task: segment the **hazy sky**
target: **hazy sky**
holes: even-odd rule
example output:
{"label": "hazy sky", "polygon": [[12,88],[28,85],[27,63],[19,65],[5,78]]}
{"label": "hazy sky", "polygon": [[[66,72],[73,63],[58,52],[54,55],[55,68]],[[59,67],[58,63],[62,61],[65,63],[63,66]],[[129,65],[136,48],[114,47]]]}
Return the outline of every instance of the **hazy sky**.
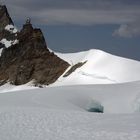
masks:
{"label": "hazy sky", "polygon": [[65,52],[72,52],[86,50],[93,48],[101,49],[114,54],[126,57],[135,59],[140,60],[140,0],[1,0],[1,3],[7,5],[9,12],[13,19],[16,25],[20,28],[24,22],[27,17],[31,17],[34,26],[42,28],[46,38],[49,48],[56,51]]}

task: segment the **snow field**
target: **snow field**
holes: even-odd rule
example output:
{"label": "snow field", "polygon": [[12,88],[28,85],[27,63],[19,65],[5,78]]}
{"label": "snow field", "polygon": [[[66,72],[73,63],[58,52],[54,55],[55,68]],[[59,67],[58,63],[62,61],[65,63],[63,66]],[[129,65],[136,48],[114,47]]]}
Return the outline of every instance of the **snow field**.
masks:
{"label": "snow field", "polygon": [[118,83],[122,83],[127,82],[136,81],[140,80],[140,62],[133,60],[128,59],[112,55],[108,53],[98,50],[92,49],[94,50],[88,50],[90,51],[76,53],[66,54],[56,53],[59,57],[70,63],[72,66],[80,62],[84,62],[87,61],[83,66],[77,69],[77,70],[67,77],[63,77],[63,75],[52,85],[54,86],[75,85],[79,85],[84,84],[82,85],[89,84],[110,84],[114,83],[114,84]]}
{"label": "snow field", "polygon": [[51,110],[44,109],[40,108],[16,108],[12,109],[8,108],[5,108],[5,110],[0,111],[0,139],[3,140],[45,140],[43,139],[50,140],[94,140],[92,139],[99,140],[139,140],[140,138],[140,124],[139,120],[140,114],[130,115],[105,115],[89,113],[69,111]]}

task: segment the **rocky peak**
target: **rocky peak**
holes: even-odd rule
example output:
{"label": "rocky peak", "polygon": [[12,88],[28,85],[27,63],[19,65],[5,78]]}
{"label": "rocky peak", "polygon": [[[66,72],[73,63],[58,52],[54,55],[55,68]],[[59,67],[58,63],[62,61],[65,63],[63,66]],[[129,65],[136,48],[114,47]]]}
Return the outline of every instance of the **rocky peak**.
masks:
{"label": "rocky peak", "polygon": [[11,25],[9,24],[14,25],[12,20],[5,5],[0,5],[0,31],[2,31],[5,27],[7,25]]}
{"label": "rocky peak", "polygon": [[31,22],[31,21],[28,17],[25,24],[24,24],[22,29],[20,33],[27,34],[28,32],[28,34],[33,32],[33,28]]}
{"label": "rocky peak", "polygon": [[35,28],[32,26],[31,21],[30,19],[27,19],[26,22],[21,30],[22,31],[16,32],[16,33],[8,29],[8,31],[4,29],[3,31],[0,31],[1,36],[7,38],[6,43],[8,40],[11,41],[11,37],[15,37],[14,40],[16,40],[16,44],[12,42],[10,47],[4,47],[4,48],[1,54],[0,61],[0,83],[4,84],[8,81],[15,85],[19,85],[24,84],[31,81],[32,80],[34,80],[36,84],[44,84],[48,85],[56,81],[64,72],[67,68],[68,68],[69,64],[55,55],[54,53],[49,51],[43,34],[41,30],[42,29]]}
{"label": "rocky peak", "polygon": [[35,47],[40,46],[40,47],[42,46],[43,48],[47,48],[47,46],[45,40],[45,39],[41,30],[42,29],[33,28],[32,23],[31,25],[31,20],[29,19],[27,19],[25,24],[24,24],[22,29],[21,30],[18,35],[18,39],[20,43],[25,44],[27,44],[27,42],[29,43],[33,43]]}

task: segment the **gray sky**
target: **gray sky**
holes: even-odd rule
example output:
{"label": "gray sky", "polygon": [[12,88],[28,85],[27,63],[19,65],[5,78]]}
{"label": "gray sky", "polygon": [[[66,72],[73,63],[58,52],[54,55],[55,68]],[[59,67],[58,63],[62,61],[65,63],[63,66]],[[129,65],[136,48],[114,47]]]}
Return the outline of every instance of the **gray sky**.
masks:
{"label": "gray sky", "polygon": [[[63,51],[66,44],[65,42],[63,45],[63,41],[68,39],[60,39],[60,44],[55,44],[57,37],[63,33],[67,36],[72,38],[67,31],[73,26],[75,30],[74,34],[81,35],[76,32],[80,28],[81,33],[83,29],[89,31],[90,35],[94,36],[94,40],[101,40],[100,36],[96,37],[95,35],[99,33],[106,35],[107,29],[109,33],[108,37],[104,36],[106,39],[113,41],[115,37],[118,39],[113,42],[118,41],[123,42],[118,47],[120,48],[120,53],[123,49],[122,46],[126,45],[131,46],[128,44],[132,44],[131,49],[133,45],[134,50],[137,50],[140,44],[138,41],[140,36],[140,0],[2,0],[2,3],[7,5],[9,11],[17,26],[21,26],[24,21],[26,17],[31,17],[34,25],[38,26],[44,29],[44,34],[47,34],[50,40],[50,46],[56,50],[61,50]],[[76,39],[70,40],[74,43],[70,45],[76,46],[75,44],[79,45],[74,51],[82,50],[86,50],[85,44],[83,40],[87,41],[89,37],[81,36],[82,44],[76,42]],[[87,45],[91,46],[86,48],[89,49],[94,47],[96,48],[100,48],[108,51],[108,44],[95,43],[91,41],[92,42]],[[54,38],[51,38],[49,35],[50,29],[55,32]],[[99,27],[103,28],[102,32],[97,30]],[[117,47],[117,45],[112,42],[113,46],[111,47]],[[127,43],[131,41],[134,42],[135,39],[137,43]],[[133,59],[140,59],[140,55]],[[70,47],[66,49],[70,51]],[[55,31],[58,29],[59,33]],[[55,45],[59,46],[58,49]],[[129,57],[130,54],[128,55],[125,57]],[[121,52],[120,55],[124,55]],[[112,50],[113,53],[117,53],[115,52]],[[130,57],[133,58],[132,54]],[[55,28],[50,28],[53,26]],[[48,34],[46,32],[48,29]],[[90,30],[94,33],[92,34]],[[52,44],[52,39],[54,41]],[[97,29],[94,28],[97,27]],[[127,46],[124,47],[127,48]]]}

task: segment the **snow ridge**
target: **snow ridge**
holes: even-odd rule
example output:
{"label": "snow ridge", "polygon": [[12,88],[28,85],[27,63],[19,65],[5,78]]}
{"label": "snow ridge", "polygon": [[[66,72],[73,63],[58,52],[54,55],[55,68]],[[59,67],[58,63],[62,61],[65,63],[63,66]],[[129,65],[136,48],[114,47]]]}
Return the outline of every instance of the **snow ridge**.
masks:
{"label": "snow ridge", "polygon": [[87,61],[83,66],[77,69],[77,70],[67,77],[63,77],[63,75],[61,76],[53,86],[68,85],[72,85],[91,84],[103,84],[122,83],[134,81],[139,81],[140,79],[140,62],[138,61],[133,60],[120,57],[113,55],[110,54],[100,50],[93,49],[88,51],[75,53],[66,54],[56,53],[58,56],[71,64],[71,67],[67,68],[69,69],[74,65],[80,62],[84,62]]}

